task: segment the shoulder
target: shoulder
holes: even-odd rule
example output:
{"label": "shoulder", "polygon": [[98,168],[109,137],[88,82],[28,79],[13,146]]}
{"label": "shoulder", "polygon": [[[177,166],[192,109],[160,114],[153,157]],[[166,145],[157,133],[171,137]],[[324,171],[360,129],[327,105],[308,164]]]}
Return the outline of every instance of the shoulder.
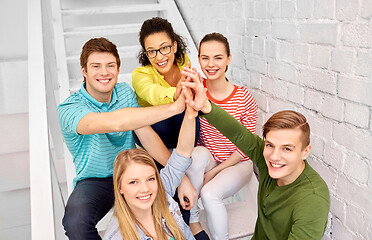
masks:
{"label": "shoulder", "polygon": [[103,240],[122,240],[122,236],[120,232],[119,224],[116,217],[114,216],[113,216],[108,224]]}
{"label": "shoulder", "polygon": [[115,86],[118,92],[118,94],[123,92],[133,92],[131,87],[130,87],[128,83],[124,82],[120,82],[122,83],[117,83]]}
{"label": "shoulder", "polygon": [[237,90],[235,96],[239,98],[246,106],[246,107],[253,108],[257,108],[257,103],[254,97],[250,92],[245,86],[237,86]]}
{"label": "shoulder", "polygon": [[295,192],[294,198],[296,203],[295,208],[295,213],[312,212],[319,214],[322,212],[328,212],[330,203],[330,198],[329,191],[327,185],[320,175],[306,163],[304,171],[302,174],[300,182],[291,190]]}
{"label": "shoulder", "polygon": [[247,87],[243,86],[237,86],[237,93],[238,93],[244,96],[245,98],[250,99],[250,98],[254,99],[253,95],[251,93],[248,89]]}
{"label": "shoulder", "polygon": [[58,112],[75,111],[76,108],[83,108],[88,107],[89,104],[87,100],[83,97],[79,91],[77,92],[76,92],[67,98],[66,99],[65,101],[58,106]]}
{"label": "shoulder", "polygon": [[153,72],[152,66],[151,65],[147,65],[142,67],[137,67],[134,71],[133,69],[132,76],[135,76],[141,74],[152,74]]}
{"label": "shoulder", "polygon": [[304,172],[304,176],[309,185],[310,190],[311,188],[311,192],[314,196],[318,196],[328,202],[330,198],[328,186],[327,185],[320,175],[306,162],[306,164]]}

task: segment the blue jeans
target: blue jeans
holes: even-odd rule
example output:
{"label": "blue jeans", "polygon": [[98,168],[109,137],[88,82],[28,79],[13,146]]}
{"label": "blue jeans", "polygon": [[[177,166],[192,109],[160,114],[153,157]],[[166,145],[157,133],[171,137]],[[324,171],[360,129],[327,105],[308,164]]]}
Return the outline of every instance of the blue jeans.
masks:
{"label": "blue jeans", "polygon": [[[186,112],[184,112],[177,115],[175,115],[169,118],[156,123],[150,126],[153,128],[153,129],[159,136],[167,148],[170,149],[176,148],[178,141],[179,132],[183,121],[184,113]],[[200,122],[199,117],[196,117],[195,140],[195,146],[199,137],[200,127]],[[136,144],[142,147],[142,145],[139,140],[137,136],[133,133],[134,139]]]}
{"label": "blue jeans", "polygon": [[66,234],[70,240],[101,239],[96,228],[97,223],[99,222],[114,205],[114,193],[112,176],[109,178],[91,178],[78,181],[73,191],[68,200],[65,210],[65,214],[62,221]]}

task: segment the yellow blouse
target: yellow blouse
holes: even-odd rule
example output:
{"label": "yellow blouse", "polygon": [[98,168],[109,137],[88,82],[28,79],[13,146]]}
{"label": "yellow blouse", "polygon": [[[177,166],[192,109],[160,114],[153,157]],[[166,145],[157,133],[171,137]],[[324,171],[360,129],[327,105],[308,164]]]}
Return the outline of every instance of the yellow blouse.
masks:
{"label": "yellow blouse", "polygon": [[[172,87],[167,83],[162,75],[149,63],[147,66],[141,67],[136,68],[132,73],[132,85],[137,96],[139,104],[143,107],[149,106],[160,105],[174,102],[173,101],[173,97],[176,91],[176,87]],[[190,61],[189,57],[185,53],[185,60],[183,65],[177,65],[181,71],[185,65]]]}

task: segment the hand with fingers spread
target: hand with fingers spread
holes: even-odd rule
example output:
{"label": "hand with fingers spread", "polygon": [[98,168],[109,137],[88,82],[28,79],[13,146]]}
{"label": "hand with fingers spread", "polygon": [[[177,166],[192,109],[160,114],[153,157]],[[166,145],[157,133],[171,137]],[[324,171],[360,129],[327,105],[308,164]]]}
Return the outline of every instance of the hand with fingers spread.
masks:
{"label": "hand with fingers spread", "polygon": [[[176,87],[176,91],[173,97],[173,100],[176,101],[180,95],[182,91],[181,81],[182,82],[188,81],[187,80],[187,79],[183,74],[182,76],[178,83]],[[191,68],[191,62],[189,61],[185,67]]]}
{"label": "hand with fingers spread", "polygon": [[202,80],[201,74],[195,70],[197,69],[192,69],[184,67],[184,70],[180,72],[189,80],[181,83],[183,87],[183,91],[186,98],[185,102],[196,111],[201,111],[204,113],[209,113],[211,109],[211,106],[209,101],[207,100],[206,95],[206,90],[203,85]]}

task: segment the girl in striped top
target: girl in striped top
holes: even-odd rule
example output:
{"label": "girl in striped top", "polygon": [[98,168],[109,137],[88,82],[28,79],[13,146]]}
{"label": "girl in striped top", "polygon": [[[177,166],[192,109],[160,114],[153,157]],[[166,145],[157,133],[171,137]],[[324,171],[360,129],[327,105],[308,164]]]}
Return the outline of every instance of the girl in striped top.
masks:
{"label": "girl in striped top", "polygon": [[[252,164],[248,157],[214,127],[208,123],[206,119],[201,117],[200,120],[200,134],[198,143],[192,154],[193,162],[191,166],[186,173],[200,196],[207,215],[207,222],[213,239],[228,239],[228,222],[226,209],[223,203],[223,199],[231,196],[240,190],[243,186],[247,184],[252,168]],[[207,78],[202,81],[207,90],[207,98],[224,109],[253,133],[256,131],[257,113],[257,105],[255,100],[246,87],[234,85],[227,80],[225,73],[231,60],[231,57],[228,40],[221,34],[217,33],[206,34],[201,41],[199,47],[199,61],[201,68]],[[191,210],[190,227],[194,235],[202,230],[199,220],[199,210],[197,204]]]}

